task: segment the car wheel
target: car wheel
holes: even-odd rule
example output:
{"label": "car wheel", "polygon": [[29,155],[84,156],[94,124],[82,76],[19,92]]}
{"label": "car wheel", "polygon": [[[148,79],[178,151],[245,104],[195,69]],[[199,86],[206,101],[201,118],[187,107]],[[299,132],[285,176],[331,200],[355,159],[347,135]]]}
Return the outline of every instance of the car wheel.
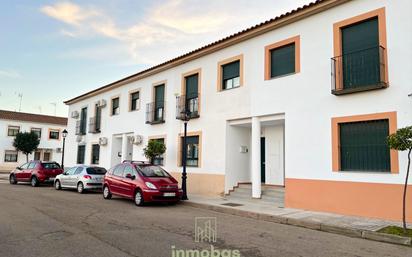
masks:
{"label": "car wheel", "polygon": [[77,185],[77,192],[81,194],[84,193],[84,186],[82,182],[79,182]]}
{"label": "car wheel", "polygon": [[38,177],[33,176],[31,179],[31,186],[33,187],[37,187],[39,183],[39,182],[37,178]]}
{"label": "car wheel", "polygon": [[103,195],[104,199],[111,199],[112,195],[108,186],[104,186],[103,191]]}
{"label": "car wheel", "polygon": [[17,184],[17,181],[15,175],[13,174],[14,175],[10,175],[9,180],[10,184]]}
{"label": "car wheel", "polygon": [[61,184],[59,180],[56,180],[55,183],[55,188],[56,190],[60,190],[61,188]]}
{"label": "car wheel", "polygon": [[143,196],[141,190],[137,190],[135,193],[134,201],[137,206],[142,206],[144,203]]}

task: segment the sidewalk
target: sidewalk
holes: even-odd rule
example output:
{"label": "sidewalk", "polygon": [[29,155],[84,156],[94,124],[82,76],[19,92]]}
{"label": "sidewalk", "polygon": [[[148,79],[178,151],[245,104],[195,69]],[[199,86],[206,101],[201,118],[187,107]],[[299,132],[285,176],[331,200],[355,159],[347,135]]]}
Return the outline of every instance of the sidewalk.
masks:
{"label": "sidewalk", "polygon": [[308,211],[296,209],[277,207],[268,203],[264,203],[257,199],[252,199],[236,200],[236,202],[231,202],[223,197],[208,197],[197,195],[189,195],[189,200],[184,202],[184,204],[198,208],[202,208],[219,212],[234,215],[272,222],[297,226],[354,237],[362,238],[384,242],[412,246],[411,238],[397,236],[375,232],[384,227],[392,225],[400,226],[402,224],[397,222],[352,216],[346,216],[337,214]]}

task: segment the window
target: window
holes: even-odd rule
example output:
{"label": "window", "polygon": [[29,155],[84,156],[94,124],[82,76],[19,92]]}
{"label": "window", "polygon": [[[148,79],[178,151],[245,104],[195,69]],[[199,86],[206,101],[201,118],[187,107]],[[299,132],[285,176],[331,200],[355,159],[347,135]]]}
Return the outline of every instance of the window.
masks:
{"label": "window", "polygon": [[103,175],[107,172],[105,168],[99,167],[89,167],[86,169],[87,173],[87,174],[92,175]]}
{"label": "window", "polygon": [[43,168],[48,169],[60,169],[61,167],[58,163],[54,162],[43,162],[42,165]]}
{"label": "window", "polygon": [[19,166],[21,167],[19,168],[23,170],[28,168],[28,165],[31,163],[27,163],[23,164],[22,166]]}
{"label": "window", "polygon": [[170,177],[170,175],[164,170],[160,167],[159,166],[145,165],[141,165],[143,166],[139,166],[139,169],[143,175],[143,176],[148,177]]}
{"label": "window", "polygon": [[40,160],[41,158],[41,152],[37,151],[34,153],[34,160]]}
{"label": "window", "polygon": [[8,136],[15,136],[19,133],[20,129],[20,127],[18,126],[8,126]]}
{"label": "window", "polygon": [[18,155],[17,151],[12,151],[6,150],[5,153],[4,161],[7,162],[17,162],[18,160]]}
{"label": "window", "polygon": [[136,175],[135,170],[131,165],[127,165],[124,167],[124,171],[123,175],[125,176],[129,174],[132,175]]}
{"label": "window", "polygon": [[37,135],[40,140],[41,138],[41,128],[31,128],[31,132]]}
{"label": "window", "polygon": [[[153,164],[158,165],[164,165],[164,155],[160,155],[162,156],[158,156],[154,158],[153,163]],[[165,143],[165,139],[163,138],[158,138],[154,139],[149,139],[151,140],[160,142],[164,144]]]}
{"label": "window", "polygon": [[85,147],[87,146],[83,145],[79,145],[77,151],[77,164],[84,164],[85,160]]}
{"label": "window", "polygon": [[75,172],[77,168],[78,167],[73,167],[71,168],[65,172],[65,175],[73,175]]}
{"label": "window", "polygon": [[222,68],[222,88],[223,90],[235,88],[240,86],[240,61],[236,61],[231,63],[223,65]]}
{"label": "window", "polygon": [[81,109],[80,122],[80,135],[85,135],[86,133],[86,129],[87,123],[86,125],[87,119],[87,107],[85,107]]}
{"label": "window", "polygon": [[243,55],[240,55],[218,62],[218,91],[220,91],[235,88],[242,86],[243,82]]}
{"label": "window", "polygon": [[100,145],[98,144],[93,144],[92,147],[92,159],[91,163],[94,164],[99,164],[100,147]]}
{"label": "window", "polygon": [[386,47],[385,8],[381,8],[334,24],[334,51],[335,55],[332,59],[332,93],[336,95],[361,91],[383,88],[387,86]]}
{"label": "window", "polygon": [[117,98],[114,98],[110,101],[112,101],[112,104],[111,115],[116,115],[120,114],[119,99],[119,97],[115,97]]}
{"label": "window", "polygon": [[113,175],[121,177],[123,176],[124,169],[124,165],[120,165],[116,166],[113,172]]}
{"label": "window", "polygon": [[95,104],[95,117],[92,119],[91,120],[89,127],[89,131],[92,133],[99,133],[101,130],[101,114],[102,108],[99,104]]}
{"label": "window", "polygon": [[139,109],[140,105],[140,93],[141,92],[138,91],[130,93],[130,111],[134,111]]}
{"label": "window", "polygon": [[[186,151],[187,155],[186,164],[188,166],[198,167],[199,165],[199,136],[189,136],[187,137],[186,146]],[[182,165],[183,163],[183,155],[184,147],[183,149],[184,143],[184,139],[183,137],[181,138],[182,142],[181,141],[182,149]]]}
{"label": "window", "polygon": [[29,167],[28,165],[28,169],[34,169],[36,165],[36,162],[30,162]]}
{"label": "window", "polygon": [[49,152],[44,152],[43,157],[43,161],[50,161],[51,159],[51,153]]}
{"label": "window", "polygon": [[83,169],[83,167],[77,167],[77,168],[74,173],[73,175],[77,175],[81,173],[82,173]]}
{"label": "window", "polygon": [[269,45],[265,47],[265,79],[267,80],[281,76],[292,74],[300,72],[300,36],[296,36],[291,38]]}
{"label": "window", "polygon": [[57,141],[60,137],[60,131],[58,130],[50,130],[49,133],[49,139],[57,139]]}
{"label": "window", "polygon": [[396,131],[397,127],[396,122],[396,112],[389,112],[387,113],[382,113],[332,118],[332,167],[334,171],[355,171],[378,172],[389,172],[396,173],[399,171],[398,158],[398,151],[390,150],[387,144],[387,136]]}
{"label": "window", "polygon": [[164,102],[165,90],[165,86],[164,84],[160,84],[162,85],[155,86],[154,91],[155,89],[155,101],[154,106],[155,104],[154,115],[154,121],[163,121],[164,119],[163,114],[164,116]]}

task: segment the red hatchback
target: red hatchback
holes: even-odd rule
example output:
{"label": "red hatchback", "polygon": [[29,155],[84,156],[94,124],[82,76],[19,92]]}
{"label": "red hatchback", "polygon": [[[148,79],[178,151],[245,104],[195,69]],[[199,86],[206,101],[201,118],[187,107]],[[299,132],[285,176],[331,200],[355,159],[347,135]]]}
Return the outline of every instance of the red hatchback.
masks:
{"label": "red hatchback", "polygon": [[17,168],[11,172],[9,178],[10,184],[16,184],[19,182],[30,182],[33,187],[37,186],[41,183],[53,182],[56,176],[63,173],[63,170],[58,163],[54,162],[30,161]]}
{"label": "red hatchback", "polygon": [[125,197],[130,199],[134,199],[136,205],[140,206],[147,202],[178,202],[181,198],[182,194],[182,190],[178,188],[178,182],[167,172],[159,166],[143,162],[126,161],[111,168],[105,175],[103,189],[103,197],[106,199],[110,199],[114,195]]}

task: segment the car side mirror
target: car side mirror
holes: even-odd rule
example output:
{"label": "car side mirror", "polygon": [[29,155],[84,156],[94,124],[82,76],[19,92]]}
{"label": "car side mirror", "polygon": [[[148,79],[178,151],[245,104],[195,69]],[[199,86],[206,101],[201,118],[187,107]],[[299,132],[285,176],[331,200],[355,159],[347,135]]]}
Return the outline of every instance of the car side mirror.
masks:
{"label": "car side mirror", "polygon": [[127,173],[126,178],[133,180],[137,177],[134,176],[136,175],[128,174]]}
{"label": "car side mirror", "polygon": [[21,167],[16,167],[17,170],[21,170]]}

